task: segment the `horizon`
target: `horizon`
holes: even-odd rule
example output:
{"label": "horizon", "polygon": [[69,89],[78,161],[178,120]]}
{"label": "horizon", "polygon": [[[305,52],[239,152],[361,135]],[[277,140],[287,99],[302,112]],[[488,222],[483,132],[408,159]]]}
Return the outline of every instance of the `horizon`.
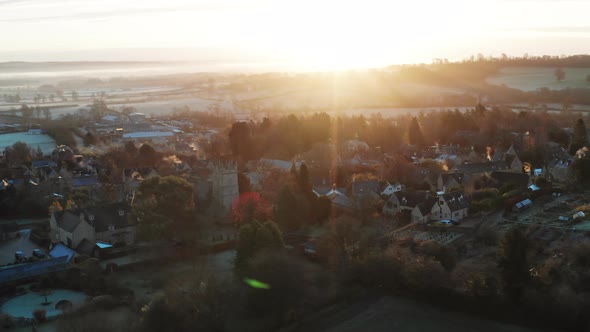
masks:
{"label": "horizon", "polygon": [[541,2],[528,0],[474,1],[453,0],[442,3],[430,0],[386,3],[376,0],[339,2],[331,0],[316,2],[309,0],[277,3],[267,0],[247,0],[199,1],[171,0],[129,1],[123,4],[111,0],[78,2],[73,0],[51,0],[40,3],[32,0],[1,0],[0,5],[4,18],[0,19],[0,30],[19,32],[5,35],[6,42],[0,45],[0,62],[17,61],[33,62],[76,61],[154,61],[267,63],[275,66],[311,70],[370,68],[404,64],[429,63],[435,57],[457,61],[478,53],[488,56],[535,54],[557,55],[590,53],[590,30],[584,14],[590,10],[590,3],[578,0],[545,0]]}

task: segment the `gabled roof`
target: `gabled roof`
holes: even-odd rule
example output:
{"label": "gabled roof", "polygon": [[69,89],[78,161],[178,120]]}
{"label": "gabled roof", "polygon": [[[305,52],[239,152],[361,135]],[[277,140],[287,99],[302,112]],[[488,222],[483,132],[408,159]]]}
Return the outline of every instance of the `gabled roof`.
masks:
{"label": "gabled roof", "polygon": [[455,172],[457,173],[443,173],[439,176],[443,179],[442,180],[443,185],[447,184],[451,179],[454,179],[457,183],[461,184],[463,182],[464,174],[459,172]]}
{"label": "gabled roof", "polygon": [[491,177],[498,182],[498,186],[501,187],[506,184],[510,184],[514,185],[518,187],[527,187],[529,183],[529,178],[528,174],[523,173],[519,173],[499,171],[495,171],[491,173]]}
{"label": "gabled roof", "polygon": [[352,209],[354,206],[353,202],[346,196],[342,194],[339,192],[334,192],[334,193],[328,196],[331,200],[333,204],[339,206]]}
{"label": "gabled roof", "polygon": [[[113,226],[117,229],[131,226],[128,221],[127,216],[130,210],[129,206],[124,203],[116,203],[97,207],[89,208],[84,211],[87,221],[94,227],[96,232],[102,232],[108,230],[109,226]],[[90,220],[91,216],[95,220]]]}
{"label": "gabled roof", "polygon": [[435,197],[431,197],[422,202],[415,206],[417,207],[422,215],[423,216],[430,214],[433,206],[439,200]]}
{"label": "gabled roof", "polygon": [[75,187],[97,186],[99,185],[98,180],[96,176],[84,176],[82,177],[76,177],[72,179],[72,186]]}
{"label": "gabled roof", "polygon": [[469,208],[469,204],[465,196],[463,191],[457,191],[455,192],[447,193],[442,196],[449,207],[451,211],[456,211],[464,209]]}
{"label": "gabled roof", "polygon": [[78,226],[81,222],[79,214],[76,214],[68,210],[63,210],[65,211],[56,212],[55,215],[58,227],[70,233],[74,231]]}
{"label": "gabled roof", "polygon": [[397,198],[401,205],[401,206],[414,207],[421,203],[426,201],[429,194],[429,191],[416,191],[412,192],[398,192],[394,193],[395,197]]}
{"label": "gabled roof", "polygon": [[69,263],[76,254],[76,252],[64,245],[60,243],[57,243],[49,253],[49,257],[50,256],[54,258],[62,257],[66,256],[67,258],[66,262]]}
{"label": "gabled roof", "polygon": [[354,195],[357,195],[371,193],[378,193],[380,192],[380,188],[379,183],[377,180],[369,180],[365,181],[356,181],[352,183],[352,191]]}
{"label": "gabled roof", "polygon": [[57,165],[54,161],[50,160],[38,160],[32,162],[32,167],[35,168],[52,167],[56,167]]}
{"label": "gabled roof", "polygon": [[488,161],[488,162],[475,163],[458,165],[455,166],[455,171],[470,175],[474,173],[479,173],[490,172],[498,170],[504,170],[509,169],[509,164],[505,161],[500,161],[492,162]]}

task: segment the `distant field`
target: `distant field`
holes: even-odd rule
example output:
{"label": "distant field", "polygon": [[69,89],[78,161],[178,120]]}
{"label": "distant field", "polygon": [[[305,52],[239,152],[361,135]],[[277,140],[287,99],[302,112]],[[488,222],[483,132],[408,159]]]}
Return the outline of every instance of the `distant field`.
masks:
{"label": "distant field", "polygon": [[56,143],[54,139],[48,135],[44,134],[34,135],[27,134],[26,132],[19,132],[17,133],[9,133],[0,135],[0,151],[2,151],[7,147],[11,146],[18,141],[28,144],[34,151],[38,146],[44,154],[50,154],[56,146]]}
{"label": "distant field", "polygon": [[509,87],[519,89],[525,91],[532,91],[544,87],[556,90],[571,88],[590,88],[590,84],[586,80],[587,75],[590,75],[590,68],[564,68],[566,76],[564,81],[558,82],[555,78],[554,74],[555,68],[527,67],[508,67],[500,69],[499,73],[486,79],[486,83],[497,85],[505,85]]}

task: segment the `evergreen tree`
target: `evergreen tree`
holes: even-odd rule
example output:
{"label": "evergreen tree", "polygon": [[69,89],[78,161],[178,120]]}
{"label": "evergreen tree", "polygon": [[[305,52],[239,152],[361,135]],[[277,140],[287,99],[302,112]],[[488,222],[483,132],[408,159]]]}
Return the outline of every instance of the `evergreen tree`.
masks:
{"label": "evergreen tree", "polygon": [[297,214],[297,203],[296,198],[291,191],[288,186],[284,186],[281,192],[278,199],[276,213],[276,219],[279,224],[285,229],[296,229],[300,226]]}
{"label": "evergreen tree", "polygon": [[311,193],[312,189],[310,177],[308,168],[307,167],[304,163],[300,166],[299,170],[298,181],[298,185],[302,193],[306,195],[310,193]]}

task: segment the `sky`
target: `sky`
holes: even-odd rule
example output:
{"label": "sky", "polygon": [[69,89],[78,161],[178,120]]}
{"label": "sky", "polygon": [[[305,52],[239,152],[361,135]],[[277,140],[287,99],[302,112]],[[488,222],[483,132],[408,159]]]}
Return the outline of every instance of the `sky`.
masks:
{"label": "sky", "polygon": [[590,21],[586,20],[590,9],[590,1],[568,0],[345,0],[0,0],[0,61],[90,61],[105,60],[247,62],[271,64],[287,64],[304,69],[378,67],[392,64],[430,62],[435,58],[462,59],[479,53],[498,56],[502,53],[515,56],[548,54],[555,55],[590,53]]}

